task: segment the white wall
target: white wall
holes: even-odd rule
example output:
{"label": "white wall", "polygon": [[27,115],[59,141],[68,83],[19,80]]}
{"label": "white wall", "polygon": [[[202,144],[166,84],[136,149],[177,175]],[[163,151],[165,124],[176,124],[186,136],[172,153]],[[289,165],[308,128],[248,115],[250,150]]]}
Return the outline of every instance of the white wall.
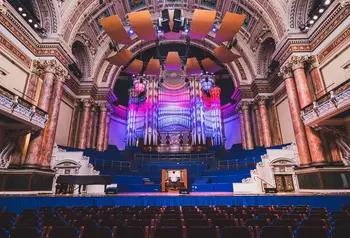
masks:
{"label": "white wall", "polygon": [[61,101],[59,116],[57,127],[55,142],[59,145],[67,146],[69,137],[69,132],[72,118],[73,108],[68,105],[65,101]]}
{"label": "white wall", "polygon": [[115,117],[111,116],[109,132],[109,145],[115,145],[119,150],[123,150],[125,149],[125,145],[126,127],[126,121],[120,119]]}
{"label": "white wall", "polygon": [[284,98],[277,106],[277,110],[278,118],[282,136],[282,141],[284,144],[288,143],[295,142],[295,136],[293,128],[292,120],[289,107],[288,98]]}
{"label": "white wall", "polygon": [[[334,57],[325,65],[324,65],[320,68],[320,72],[322,76],[328,91],[344,82],[345,81],[350,78],[349,72],[348,72],[350,68],[350,41],[348,47]],[[344,68],[347,67],[349,68]]]}
{"label": "white wall", "polygon": [[241,142],[240,119],[239,121],[239,115],[235,115],[235,116],[228,118],[227,117],[224,121],[224,128],[226,140],[226,144],[225,147],[226,149],[230,149],[231,148],[233,144],[240,144]]}
{"label": "white wall", "polygon": [[2,54],[0,54],[0,71],[1,75],[0,80],[0,85],[6,88],[16,94],[22,97],[25,90],[29,74],[17,65]]}

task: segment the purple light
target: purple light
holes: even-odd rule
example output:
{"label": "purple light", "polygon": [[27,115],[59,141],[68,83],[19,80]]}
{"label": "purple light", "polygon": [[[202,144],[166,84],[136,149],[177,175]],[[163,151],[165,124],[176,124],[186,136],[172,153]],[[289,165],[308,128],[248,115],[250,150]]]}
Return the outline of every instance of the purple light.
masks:
{"label": "purple light", "polygon": [[187,33],[189,32],[189,28],[186,27],[184,30],[186,34]]}
{"label": "purple light", "polygon": [[128,31],[129,35],[130,35],[134,34],[134,30],[131,28],[130,27]]}
{"label": "purple light", "polygon": [[211,30],[212,32],[216,32],[217,30],[217,29],[214,25]]}

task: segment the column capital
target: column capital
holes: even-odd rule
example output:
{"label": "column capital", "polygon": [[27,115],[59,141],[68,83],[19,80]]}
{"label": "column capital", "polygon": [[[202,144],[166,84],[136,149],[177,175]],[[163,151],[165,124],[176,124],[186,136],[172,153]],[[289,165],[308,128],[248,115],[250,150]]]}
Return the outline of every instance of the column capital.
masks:
{"label": "column capital", "polygon": [[242,101],[241,104],[242,110],[249,110],[250,102],[246,101]]}
{"label": "column capital", "polygon": [[310,56],[308,57],[308,61],[307,62],[309,66],[309,70],[312,71],[313,69],[318,67],[319,65],[317,58],[317,56],[315,55]]}
{"label": "column capital", "polygon": [[31,72],[39,76],[39,77],[43,76],[44,72],[44,70],[42,62],[38,60],[35,60],[34,59],[33,64]]}
{"label": "column capital", "polygon": [[6,15],[8,9],[7,8],[5,5],[5,2],[2,0],[0,0],[0,14]]}
{"label": "column capital", "polygon": [[107,112],[108,111],[107,102],[104,102],[99,104],[100,108],[100,111],[103,112]]}
{"label": "column capital", "polygon": [[55,60],[44,60],[43,62],[42,60],[42,65],[44,72],[45,73],[49,73],[56,74],[56,68],[59,66],[57,61]]}
{"label": "column capital", "polygon": [[83,107],[86,108],[90,108],[92,105],[94,101],[92,100],[94,99],[89,98],[85,98],[81,100],[83,103]]}
{"label": "column capital", "polygon": [[265,96],[258,96],[256,99],[257,103],[259,106],[262,105],[266,105],[268,98]]}
{"label": "column capital", "polygon": [[289,78],[293,78],[294,76],[292,71],[292,67],[290,63],[288,63],[286,64],[280,68],[280,72],[277,74],[281,77],[285,80],[285,79]]}
{"label": "column capital", "polygon": [[55,71],[54,73],[56,76],[55,80],[58,82],[60,82],[64,83],[66,79],[68,80],[70,76],[68,75],[68,71],[63,67],[61,65],[57,65],[59,66],[55,67]]}
{"label": "column capital", "polygon": [[305,64],[308,60],[309,57],[307,56],[292,56],[290,60],[291,66],[292,64],[292,69],[293,71],[297,69],[304,68]]}

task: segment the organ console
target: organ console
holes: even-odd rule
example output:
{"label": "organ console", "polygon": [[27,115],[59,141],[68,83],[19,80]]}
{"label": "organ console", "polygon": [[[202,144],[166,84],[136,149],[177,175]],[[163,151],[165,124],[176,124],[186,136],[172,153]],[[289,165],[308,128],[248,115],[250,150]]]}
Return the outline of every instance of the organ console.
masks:
{"label": "organ console", "polygon": [[[168,169],[163,169],[162,172],[162,178],[161,191],[164,192],[171,192],[178,191],[181,189],[186,189],[188,188],[187,175],[187,169],[178,170]],[[177,179],[177,181],[176,182],[172,182],[171,179],[172,174],[175,172]]]}

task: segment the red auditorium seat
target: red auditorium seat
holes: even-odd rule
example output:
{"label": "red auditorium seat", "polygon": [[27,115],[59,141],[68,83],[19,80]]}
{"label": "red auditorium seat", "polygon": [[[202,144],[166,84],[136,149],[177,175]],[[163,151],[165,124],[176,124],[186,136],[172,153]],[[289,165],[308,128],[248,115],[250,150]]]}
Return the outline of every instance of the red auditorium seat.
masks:
{"label": "red auditorium seat", "polygon": [[233,237],[242,238],[250,238],[252,237],[251,232],[248,228],[244,227],[226,227],[222,230],[221,234],[223,235],[220,237],[225,238],[235,238]]}
{"label": "red auditorium seat", "polygon": [[187,238],[220,238],[220,234],[218,228],[217,229],[212,227],[191,227],[187,228]]}
{"label": "red auditorium seat", "polygon": [[299,226],[304,227],[326,227],[327,225],[326,221],[325,220],[315,219],[306,219],[308,220],[304,220],[299,223]]}
{"label": "red auditorium seat", "polygon": [[266,227],[262,228],[260,238],[293,238],[293,232],[288,227],[278,226],[268,226],[270,227]]}
{"label": "red auditorium seat", "polygon": [[350,227],[350,219],[339,219],[335,220],[332,224],[333,227]]}
{"label": "red auditorium seat", "polygon": [[48,238],[78,238],[78,234],[79,234],[78,230],[74,227],[53,227],[53,228],[48,230]]}
{"label": "red auditorium seat", "polygon": [[201,227],[208,226],[206,227],[210,226],[210,222],[207,220],[202,219],[200,220],[195,219],[191,219],[189,220],[185,220],[185,223],[186,227],[201,226]]}
{"label": "red auditorium seat", "polygon": [[299,227],[295,232],[297,238],[308,238],[312,237],[317,238],[329,238],[329,234],[327,230],[321,227]]}
{"label": "red auditorium seat", "polygon": [[82,232],[81,238],[112,238],[112,234],[111,230],[107,227],[86,227],[88,228],[84,228]]}
{"label": "red auditorium seat", "polygon": [[9,234],[8,230],[3,228],[0,228],[0,238],[8,238]]}
{"label": "red auditorium seat", "polygon": [[158,224],[158,226],[166,227],[167,226],[172,226],[181,227],[185,224],[182,223],[184,222],[179,219],[161,219]]}
{"label": "red auditorium seat", "polygon": [[71,224],[79,230],[82,227],[95,227],[97,226],[97,222],[93,220],[74,220]]}
{"label": "red auditorium seat", "polygon": [[298,228],[298,224],[297,220],[289,219],[286,219],[282,220],[274,220],[272,223],[273,226],[279,226],[292,227],[293,231],[294,230]]}
{"label": "red auditorium seat", "polygon": [[350,227],[336,227],[332,229],[330,233],[331,233],[331,238],[349,238],[350,236]]}
{"label": "red auditorium seat", "polygon": [[157,227],[154,232],[154,234],[153,238],[185,238],[185,235],[183,230],[185,230],[185,228],[183,227]]}
{"label": "red auditorium seat", "polygon": [[37,228],[31,227],[13,227],[11,231],[9,237],[10,238],[40,238],[40,232]]}

